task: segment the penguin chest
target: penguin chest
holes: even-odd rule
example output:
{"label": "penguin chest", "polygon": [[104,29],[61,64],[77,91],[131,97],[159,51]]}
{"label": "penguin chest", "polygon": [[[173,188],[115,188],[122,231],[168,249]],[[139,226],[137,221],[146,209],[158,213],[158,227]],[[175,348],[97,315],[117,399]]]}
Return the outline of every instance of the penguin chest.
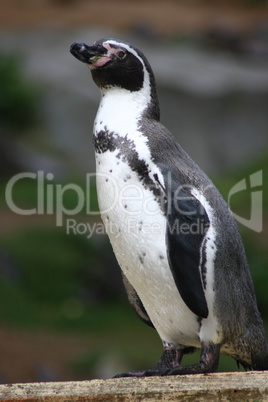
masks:
{"label": "penguin chest", "polygon": [[[199,326],[195,315],[190,311],[181,298],[173,278],[168,262],[166,246],[166,218],[161,204],[165,202],[165,195],[159,183],[162,178],[156,166],[147,166],[147,181],[142,178],[135,166],[130,166],[129,159],[115,149],[96,154],[98,202],[104,224],[118,262],[123,272],[138,294],[150,318],[163,341],[175,344],[185,344],[195,346],[199,346],[198,332]],[[154,189],[158,188],[158,192]]]}
{"label": "penguin chest", "polygon": [[157,199],[153,191],[142,182],[137,173],[124,161],[124,157],[118,158],[117,151],[107,151],[102,154],[96,154],[97,178],[97,187],[99,207],[106,230],[114,249],[117,258],[120,259],[120,265],[127,269],[127,262],[135,258],[140,261],[141,265],[147,255],[153,256],[153,250],[162,250],[164,257],[166,252],[165,247],[165,238],[166,220],[164,214],[161,209],[161,202],[164,202],[164,194],[162,194],[163,199]]}

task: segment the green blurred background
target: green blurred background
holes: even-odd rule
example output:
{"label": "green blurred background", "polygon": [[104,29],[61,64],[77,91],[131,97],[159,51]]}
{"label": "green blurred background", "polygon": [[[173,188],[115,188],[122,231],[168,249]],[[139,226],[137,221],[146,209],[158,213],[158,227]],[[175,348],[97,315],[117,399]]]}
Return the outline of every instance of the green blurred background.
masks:
{"label": "green blurred background", "polygon": [[[155,331],[142,324],[129,306],[122,286],[120,272],[105,234],[98,214],[88,214],[85,202],[76,210],[81,192],[85,196],[91,211],[98,211],[95,184],[87,175],[94,172],[94,155],[91,143],[91,129],[98,104],[99,94],[92,81],[88,70],[69,54],[69,46],[74,41],[92,42],[102,37],[120,37],[130,41],[143,50],[154,68],[158,87],[163,123],[176,135],[179,142],[215,182],[226,200],[233,186],[245,178],[248,188],[232,196],[230,206],[235,215],[250,219],[251,201],[249,177],[257,171],[263,171],[263,184],[256,189],[263,193],[263,212],[262,225],[257,232],[241,224],[240,228],[250,265],[260,310],[267,328],[268,320],[267,220],[268,216],[267,190],[268,90],[268,1],[227,1],[169,1],[165,2],[145,0],[141,2],[52,0],[3,0],[0,4],[0,217],[1,221],[0,246],[0,382],[53,381],[99,378],[107,378],[120,371],[154,366],[161,353],[161,343]],[[223,355],[219,370],[237,370],[235,362]],[[55,211],[60,196],[65,212],[59,225]],[[35,214],[21,214],[15,207],[25,211],[39,207]],[[196,354],[185,359],[185,363],[199,359]],[[89,237],[88,224],[94,233]]]}

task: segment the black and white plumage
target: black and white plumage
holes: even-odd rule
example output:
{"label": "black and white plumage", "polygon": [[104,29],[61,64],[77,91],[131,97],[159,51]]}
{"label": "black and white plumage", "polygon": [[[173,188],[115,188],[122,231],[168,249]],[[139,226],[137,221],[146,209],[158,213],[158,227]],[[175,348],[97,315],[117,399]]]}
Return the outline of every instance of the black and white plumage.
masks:
{"label": "black and white plumage", "polygon": [[[90,46],[75,42],[71,47],[71,54],[90,67],[93,79],[100,89],[102,96],[94,126],[94,145],[96,153],[97,184],[98,198],[101,215],[122,273],[129,300],[142,320],[156,329],[163,343],[164,351],[156,369],[125,373],[121,376],[167,375],[209,372],[217,369],[220,352],[230,355],[246,368],[255,369],[268,369],[268,348],[262,321],[258,310],[254,291],[244,250],[238,230],[228,207],[215,187],[204,173],[175,141],[172,135],[161,123],[154,76],[151,67],[142,52],[128,43],[113,39],[103,39]],[[183,355],[194,348],[201,348],[200,362],[192,366],[180,366]]]}

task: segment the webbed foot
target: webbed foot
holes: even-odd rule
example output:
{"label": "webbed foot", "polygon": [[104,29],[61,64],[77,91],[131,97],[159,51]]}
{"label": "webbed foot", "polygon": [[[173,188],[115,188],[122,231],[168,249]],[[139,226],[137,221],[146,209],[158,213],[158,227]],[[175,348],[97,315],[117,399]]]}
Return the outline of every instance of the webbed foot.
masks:
{"label": "webbed foot", "polygon": [[118,374],[112,378],[131,377],[163,376],[174,375],[196,374],[203,373],[207,373],[216,371],[218,366],[219,360],[220,345],[216,345],[207,343],[202,343],[200,361],[197,365],[181,366],[180,364],[183,354],[183,350],[178,350],[174,348],[166,348],[163,353],[157,366],[155,369],[151,369],[139,371],[134,371],[123,373]]}

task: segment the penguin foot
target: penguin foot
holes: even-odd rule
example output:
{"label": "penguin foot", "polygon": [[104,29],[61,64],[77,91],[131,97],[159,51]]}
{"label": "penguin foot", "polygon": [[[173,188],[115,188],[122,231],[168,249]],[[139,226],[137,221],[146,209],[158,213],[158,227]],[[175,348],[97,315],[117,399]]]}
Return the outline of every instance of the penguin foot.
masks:
{"label": "penguin foot", "polygon": [[174,348],[166,348],[163,353],[157,366],[155,369],[151,369],[139,371],[134,371],[123,373],[118,374],[112,378],[133,377],[160,376],[193,374],[208,373],[216,371],[219,363],[219,359],[220,345],[216,345],[207,343],[202,343],[200,361],[197,365],[181,366],[180,364],[183,354],[183,350],[178,350]]}
{"label": "penguin foot", "polygon": [[156,376],[160,376],[169,375],[165,372],[177,368],[179,365],[183,355],[183,351],[170,347],[169,348],[165,348],[156,368],[155,369],[151,369],[139,371],[134,371],[123,373],[118,374],[112,378],[131,377],[139,377]]}
{"label": "penguin foot", "polygon": [[157,376],[161,376],[162,374],[161,370],[158,370],[157,368],[155,369],[150,369],[139,371],[133,371],[122,373],[120,373],[114,376],[113,378],[132,377],[140,377]]}
{"label": "penguin foot", "polygon": [[195,365],[183,366],[179,366],[169,369],[167,369],[165,375],[179,375],[194,374],[198,374],[214,372],[217,370],[219,362],[220,345],[216,345],[208,343],[203,342],[202,345],[200,358],[200,362]]}

